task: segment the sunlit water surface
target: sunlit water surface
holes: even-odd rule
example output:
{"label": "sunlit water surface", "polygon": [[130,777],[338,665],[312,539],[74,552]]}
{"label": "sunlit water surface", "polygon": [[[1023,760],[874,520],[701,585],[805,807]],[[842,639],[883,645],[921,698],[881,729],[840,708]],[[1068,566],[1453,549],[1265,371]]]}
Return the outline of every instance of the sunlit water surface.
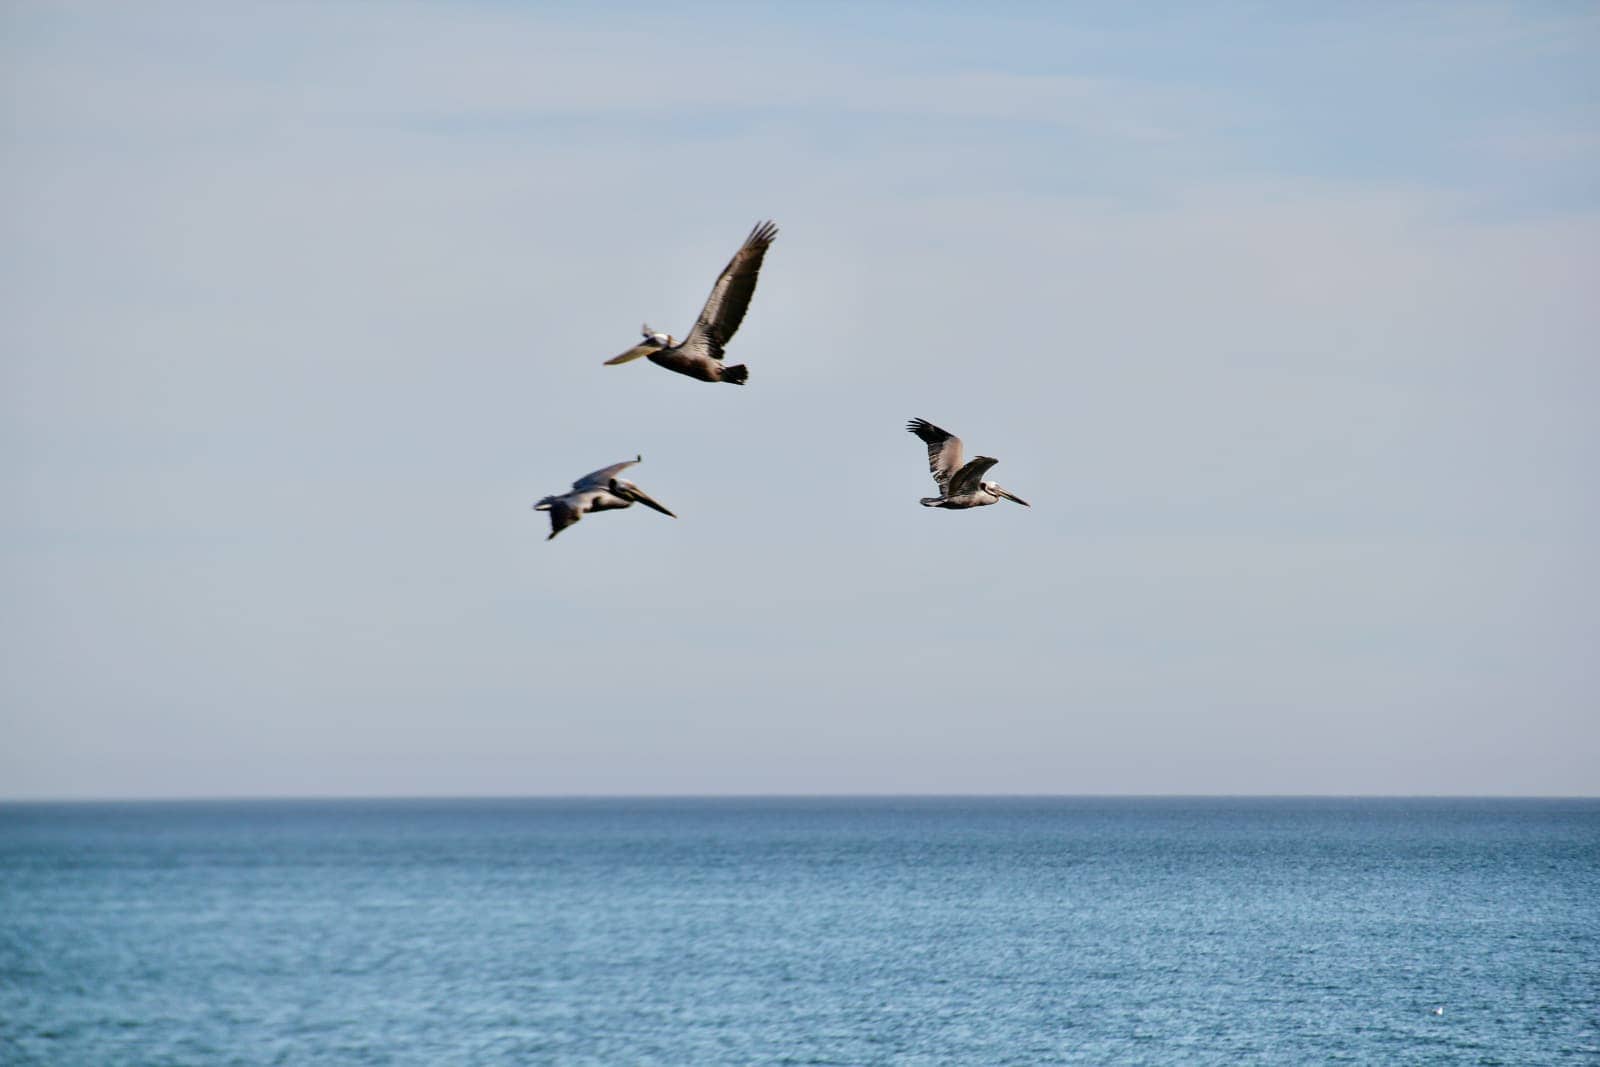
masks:
{"label": "sunlit water surface", "polygon": [[733,800],[522,800],[0,805],[0,1064],[343,1064],[1406,1063],[1600,1063],[1600,801],[1177,799],[739,799]]}

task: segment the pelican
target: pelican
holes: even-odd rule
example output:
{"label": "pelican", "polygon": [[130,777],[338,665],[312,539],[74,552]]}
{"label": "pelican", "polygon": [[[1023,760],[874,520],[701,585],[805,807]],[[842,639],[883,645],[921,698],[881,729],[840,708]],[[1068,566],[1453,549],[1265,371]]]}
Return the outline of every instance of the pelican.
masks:
{"label": "pelican", "polygon": [[627,508],[637,501],[670,517],[677,516],[631,482],[615,477],[619,472],[643,460],[640,454],[634,461],[623,461],[590,473],[575,481],[570,492],[560,495],[546,496],[532,506],[535,511],[549,511],[552,529],[546,540],[552,539],[564,529],[580,520],[585,513]]}
{"label": "pelican", "polygon": [[670,370],[704,381],[744,384],[749,376],[744,364],[727,366],[722,363],[724,348],[742,322],[752,297],[765,253],[778,232],[776,225],[768,221],[757,224],[720,275],[695,324],[681,344],[669,335],[652,329],[648,324],[642,326],[643,342],[607,361],[604,365],[618,365],[646,356],[653,362]]}
{"label": "pelican", "polygon": [[940,490],[940,496],[919,499],[922,506],[952,509],[963,509],[991,505],[1003,498],[1027,507],[1032,506],[994,482],[982,480],[983,475],[999,462],[995,458],[980,456],[963,465],[963,448],[961,439],[919,417],[907,423],[907,429],[927,443],[930,470]]}

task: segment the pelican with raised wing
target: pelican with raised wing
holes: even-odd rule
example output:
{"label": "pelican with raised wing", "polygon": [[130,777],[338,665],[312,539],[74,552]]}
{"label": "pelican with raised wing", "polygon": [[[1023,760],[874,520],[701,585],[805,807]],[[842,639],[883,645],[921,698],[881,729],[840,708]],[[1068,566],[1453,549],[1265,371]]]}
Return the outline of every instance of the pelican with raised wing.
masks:
{"label": "pelican with raised wing", "polygon": [[632,461],[623,461],[590,473],[575,481],[570,492],[560,495],[546,496],[532,506],[535,511],[549,511],[552,529],[546,540],[552,539],[564,529],[577,522],[586,513],[629,508],[635,501],[675,519],[674,514],[631,482],[615,477],[619,472],[643,460],[641,455]]}
{"label": "pelican with raised wing", "polygon": [[930,470],[940,490],[940,496],[921,498],[922,506],[952,509],[963,509],[991,505],[1005,498],[1026,507],[1032,506],[994,482],[981,479],[999,460],[981,455],[964,464],[961,439],[918,417],[910,421],[906,428],[927,444]]}
{"label": "pelican with raised wing", "polygon": [[617,365],[643,357],[670,370],[704,381],[744,384],[749,376],[745,364],[725,365],[722,361],[724,349],[742,322],[750,303],[765,254],[778,232],[776,225],[769,221],[757,225],[721,273],[695,324],[681,343],[669,335],[652,329],[648,324],[642,326],[643,342],[606,361],[605,365]]}

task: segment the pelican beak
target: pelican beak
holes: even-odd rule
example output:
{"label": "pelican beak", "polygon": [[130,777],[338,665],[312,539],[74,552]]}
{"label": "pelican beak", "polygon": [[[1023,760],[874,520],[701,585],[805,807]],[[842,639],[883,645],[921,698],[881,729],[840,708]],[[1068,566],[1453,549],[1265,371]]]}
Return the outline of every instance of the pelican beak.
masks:
{"label": "pelican beak", "polygon": [[653,351],[657,350],[659,346],[650,344],[639,344],[621,354],[605,361],[603,365],[618,365],[632,361],[647,355]]}
{"label": "pelican beak", "polygon": [[997,491],[1000,496],[1026,507],[1031,507],[1028,502],[1002,488],[997,488]]}
{"label": "pelican beak", "polygon": [[676,518],[675,514],[640,490],[636,487],[632,487],[629,492],[632,499],[665,515]]}

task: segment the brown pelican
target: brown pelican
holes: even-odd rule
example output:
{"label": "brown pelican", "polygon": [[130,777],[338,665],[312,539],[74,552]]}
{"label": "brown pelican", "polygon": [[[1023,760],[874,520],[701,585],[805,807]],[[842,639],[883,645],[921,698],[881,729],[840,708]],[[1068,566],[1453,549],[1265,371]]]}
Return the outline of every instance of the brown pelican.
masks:
{"label": "brown pelican", "polygon": [[632,483],[615,476],[621,471],[643,460],[641,455],[634,460],[620,462],[586,475],[574,482],[570,492],[560,495],[546,496],[533,505],[533,510],[550,512],[552,530],[546,540],[552,539],[564,529],[580,520],[584,513],[627,508],[637,502],[674,518],[674,514]]}
{"label": "brown pelican", "polygon": [[940,489],[940,496],[921,498],[922,506],[952,509],[962,509],[991,505],[1004,498],[1027,507],[1032,506],[994,482],[982,481],[982,476],[998,463],[998,459],[980,456],[962,465],[963,449],[961,439],[918,417],[910,421],[906,428],[927,443],[930,469]]}
{"label": "brown pelican", "polygon": [[722,362],[724,347],[731,339],[741,323],[751,300],[765,253],[777,234],[777,227],[769,221],[757,225],[721,273],[695,324],[681,344],[667,334],[654,330],[647,324],[642,327],[644,341],[604,363],[611,365],[625,363],[643,356],[668,369],[703,381],[744,384],[749,376],[744,364],[725,366]]}

